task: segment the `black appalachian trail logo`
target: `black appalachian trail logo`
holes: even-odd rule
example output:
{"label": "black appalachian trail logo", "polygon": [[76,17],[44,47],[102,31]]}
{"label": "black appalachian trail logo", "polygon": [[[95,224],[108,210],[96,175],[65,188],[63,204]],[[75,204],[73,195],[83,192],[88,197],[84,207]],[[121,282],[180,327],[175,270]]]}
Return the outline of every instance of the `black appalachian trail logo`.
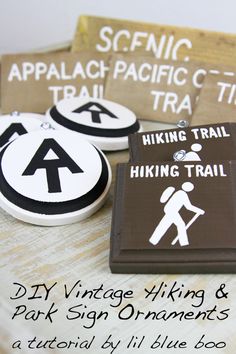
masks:
{"label": "black appalachian trail logo", "polygon": [[[176,191],[174,187],[167,187],[162,194],[160,200],[162,204],[166,203],[164,207],[164,215],[154,231],[149,241],[149,242],[156,246],[166,233],[173,223],[177,229],[177,234],[176,238],[172,242],[172,246],[179,242],[180,246],[185,246],[189,245],[187,231],[191,225],[195,222],[197,218],[205,213],[205,211],[193,205],[190,200],[188,194],[190,192],[194,189],[194,184],[190,182],[186,182],[182,184],[181,189]],[[180,211],[182,207],[184,207],[195,214],[190,221],[186,225],[180,214]]]}
{"label": "black appalachian trail logo", "polygon": [[102,114],[104,114],[112,118],[118,119],[118,117],[103,106],[100,104],[96,102],[89,102],[84,105],[80,107],[73,111],[73,113],[80,113],[87,112],[91,113],[91,118],[93,123],[97,123],[102,124],[100,116]]}
{"label": "black appalachian trail logo", "polygon": [[[65,151],[52,137],[48,139],[44,139],[42,143],[38,149],[23,173],[22,176],[33,176],[38,169],[45,169],[46,173],[48,188],[48,193],[58,193],[62,192],[61,187],[59,173],[59,168],[68,168],[72,174],[79,173],[85,173]],[[48,157],[50,153],[56,156],[52,158]]]}
{"label": "black appalachian trail logo", "polygon": [[5,144],[14,139],[14,138],[27,133],[27,131],[23,125],[24,124],[18,123],[13,123],[1,134],[0,139],[0,147],[3,147]]}

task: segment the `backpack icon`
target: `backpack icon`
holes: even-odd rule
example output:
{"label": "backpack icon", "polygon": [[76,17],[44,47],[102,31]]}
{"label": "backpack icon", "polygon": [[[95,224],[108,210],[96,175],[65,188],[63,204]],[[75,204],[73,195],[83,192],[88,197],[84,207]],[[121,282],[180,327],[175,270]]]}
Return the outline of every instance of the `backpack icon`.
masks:
{"label": "backpack icon", "polygon": [[175,188],[171,186],[167,188],[163,191],[163,192],[160,198],[160,202],[162,203],[166,203],[172,195],[174,193],[175,189]]}

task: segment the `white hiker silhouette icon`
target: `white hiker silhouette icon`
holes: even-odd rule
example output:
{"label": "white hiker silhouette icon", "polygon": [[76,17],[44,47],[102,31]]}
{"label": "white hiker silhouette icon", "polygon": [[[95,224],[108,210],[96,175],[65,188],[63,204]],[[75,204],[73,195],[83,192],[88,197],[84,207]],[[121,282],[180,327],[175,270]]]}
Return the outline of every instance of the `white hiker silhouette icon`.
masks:
{"label": "white hiker silhouette icon", "polygon": [[174,153],[173,157],[175,161],[201,161],[201,159],[197,152],[201,151],[202,149],[202,145],[198,143],[195,143],[191,145],[191,151],[187,152],[185,150],[181,150]]}
{"label": "white hiker silhouette icon", "polygon": [[[157,226],[149,240],[154,246],[160,241],[172,224],[176,225],[177,229],[177,237],[173,240],[172,245],[179,241],[180,245],[183,246],[189,245],[187,230],[190,226],[197,218],[198,216],[203,215],[205,211],[191,204],[190,200],[188,196],[187,192],[191,192],[194,188],[194,184],[190,182],[186,182],[182,184],[182,189],[175,192],[170,196],[172,190],[172,194],[175,189],[171,187],[166,188],[161,197],[159,202],[163,203],[167,202],[164,208],[165,214],[160,222]],[[185,224],[179,213],[179,212],[183,206],[187,209],[195,213],[194,217],[190,221],[188,224]]]}

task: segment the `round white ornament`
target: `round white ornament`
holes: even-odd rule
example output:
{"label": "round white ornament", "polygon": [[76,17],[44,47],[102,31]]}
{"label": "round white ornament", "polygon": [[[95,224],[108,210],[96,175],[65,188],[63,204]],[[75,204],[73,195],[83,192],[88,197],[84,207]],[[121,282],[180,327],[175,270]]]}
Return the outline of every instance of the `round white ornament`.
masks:
{"label": "round white ornament", "polygon": [[29,113],[25,113],[13,112],[9,115],[4,115],[0,116],[0,149],[6,144],[22,135],[27,133],[33,131],[41,129],[42,124],[45,116],[39,114]]}
{"label": "round white ornament", "polygon": [[0,154],[0,205],[14,217],[33,224],[50,226],[71,223],[81,220],[89,216],[101,207],[107,197],[111,181],[111,172],[109,164],[103,153],[81,137],[74,133],[49,129],[30,133],[23,135],[4,147]]}
{"label": "round white ornament", "polygon": [[83,134],[85,138],[103,150],[119,150],[128,148],[128,135],[141,130],[140,125],[134,113],[127,108],[117,103],[103,99],[85,98],[73,97],[75,98],[65,99],[60,101],[50,109],[46,113],[48,120],[50,119],[55,128],[63,128],[74,131],[80,134]]}

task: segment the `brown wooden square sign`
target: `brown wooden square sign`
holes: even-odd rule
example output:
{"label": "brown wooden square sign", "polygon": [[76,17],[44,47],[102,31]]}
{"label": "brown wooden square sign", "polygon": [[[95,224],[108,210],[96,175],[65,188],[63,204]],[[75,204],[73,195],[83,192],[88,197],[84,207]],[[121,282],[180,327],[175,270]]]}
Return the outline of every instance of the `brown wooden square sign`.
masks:
{"label": "brown wooden square sign", "polygon": [[236,160],[236,123],[224,123],[220,124],[216,124],[196,126],[183,129],[175,129],[160,131],[143,132],[130,135],[129,140],[130,158],[132,162],[143,161],[193,161],[216,160]]}
{"label": "brown wooden square sign", "polygon": [[236,161],[219,161],[203,163],[199,162],[163,163],[157,163],[122,164],[118,165],[116,188],[112,222],[110,264],[112,272],[129,273],[217,273],[236,272],[236,226],[235,222],[236,210],[235,206],[236,190],[235,180],[236,168]]}

